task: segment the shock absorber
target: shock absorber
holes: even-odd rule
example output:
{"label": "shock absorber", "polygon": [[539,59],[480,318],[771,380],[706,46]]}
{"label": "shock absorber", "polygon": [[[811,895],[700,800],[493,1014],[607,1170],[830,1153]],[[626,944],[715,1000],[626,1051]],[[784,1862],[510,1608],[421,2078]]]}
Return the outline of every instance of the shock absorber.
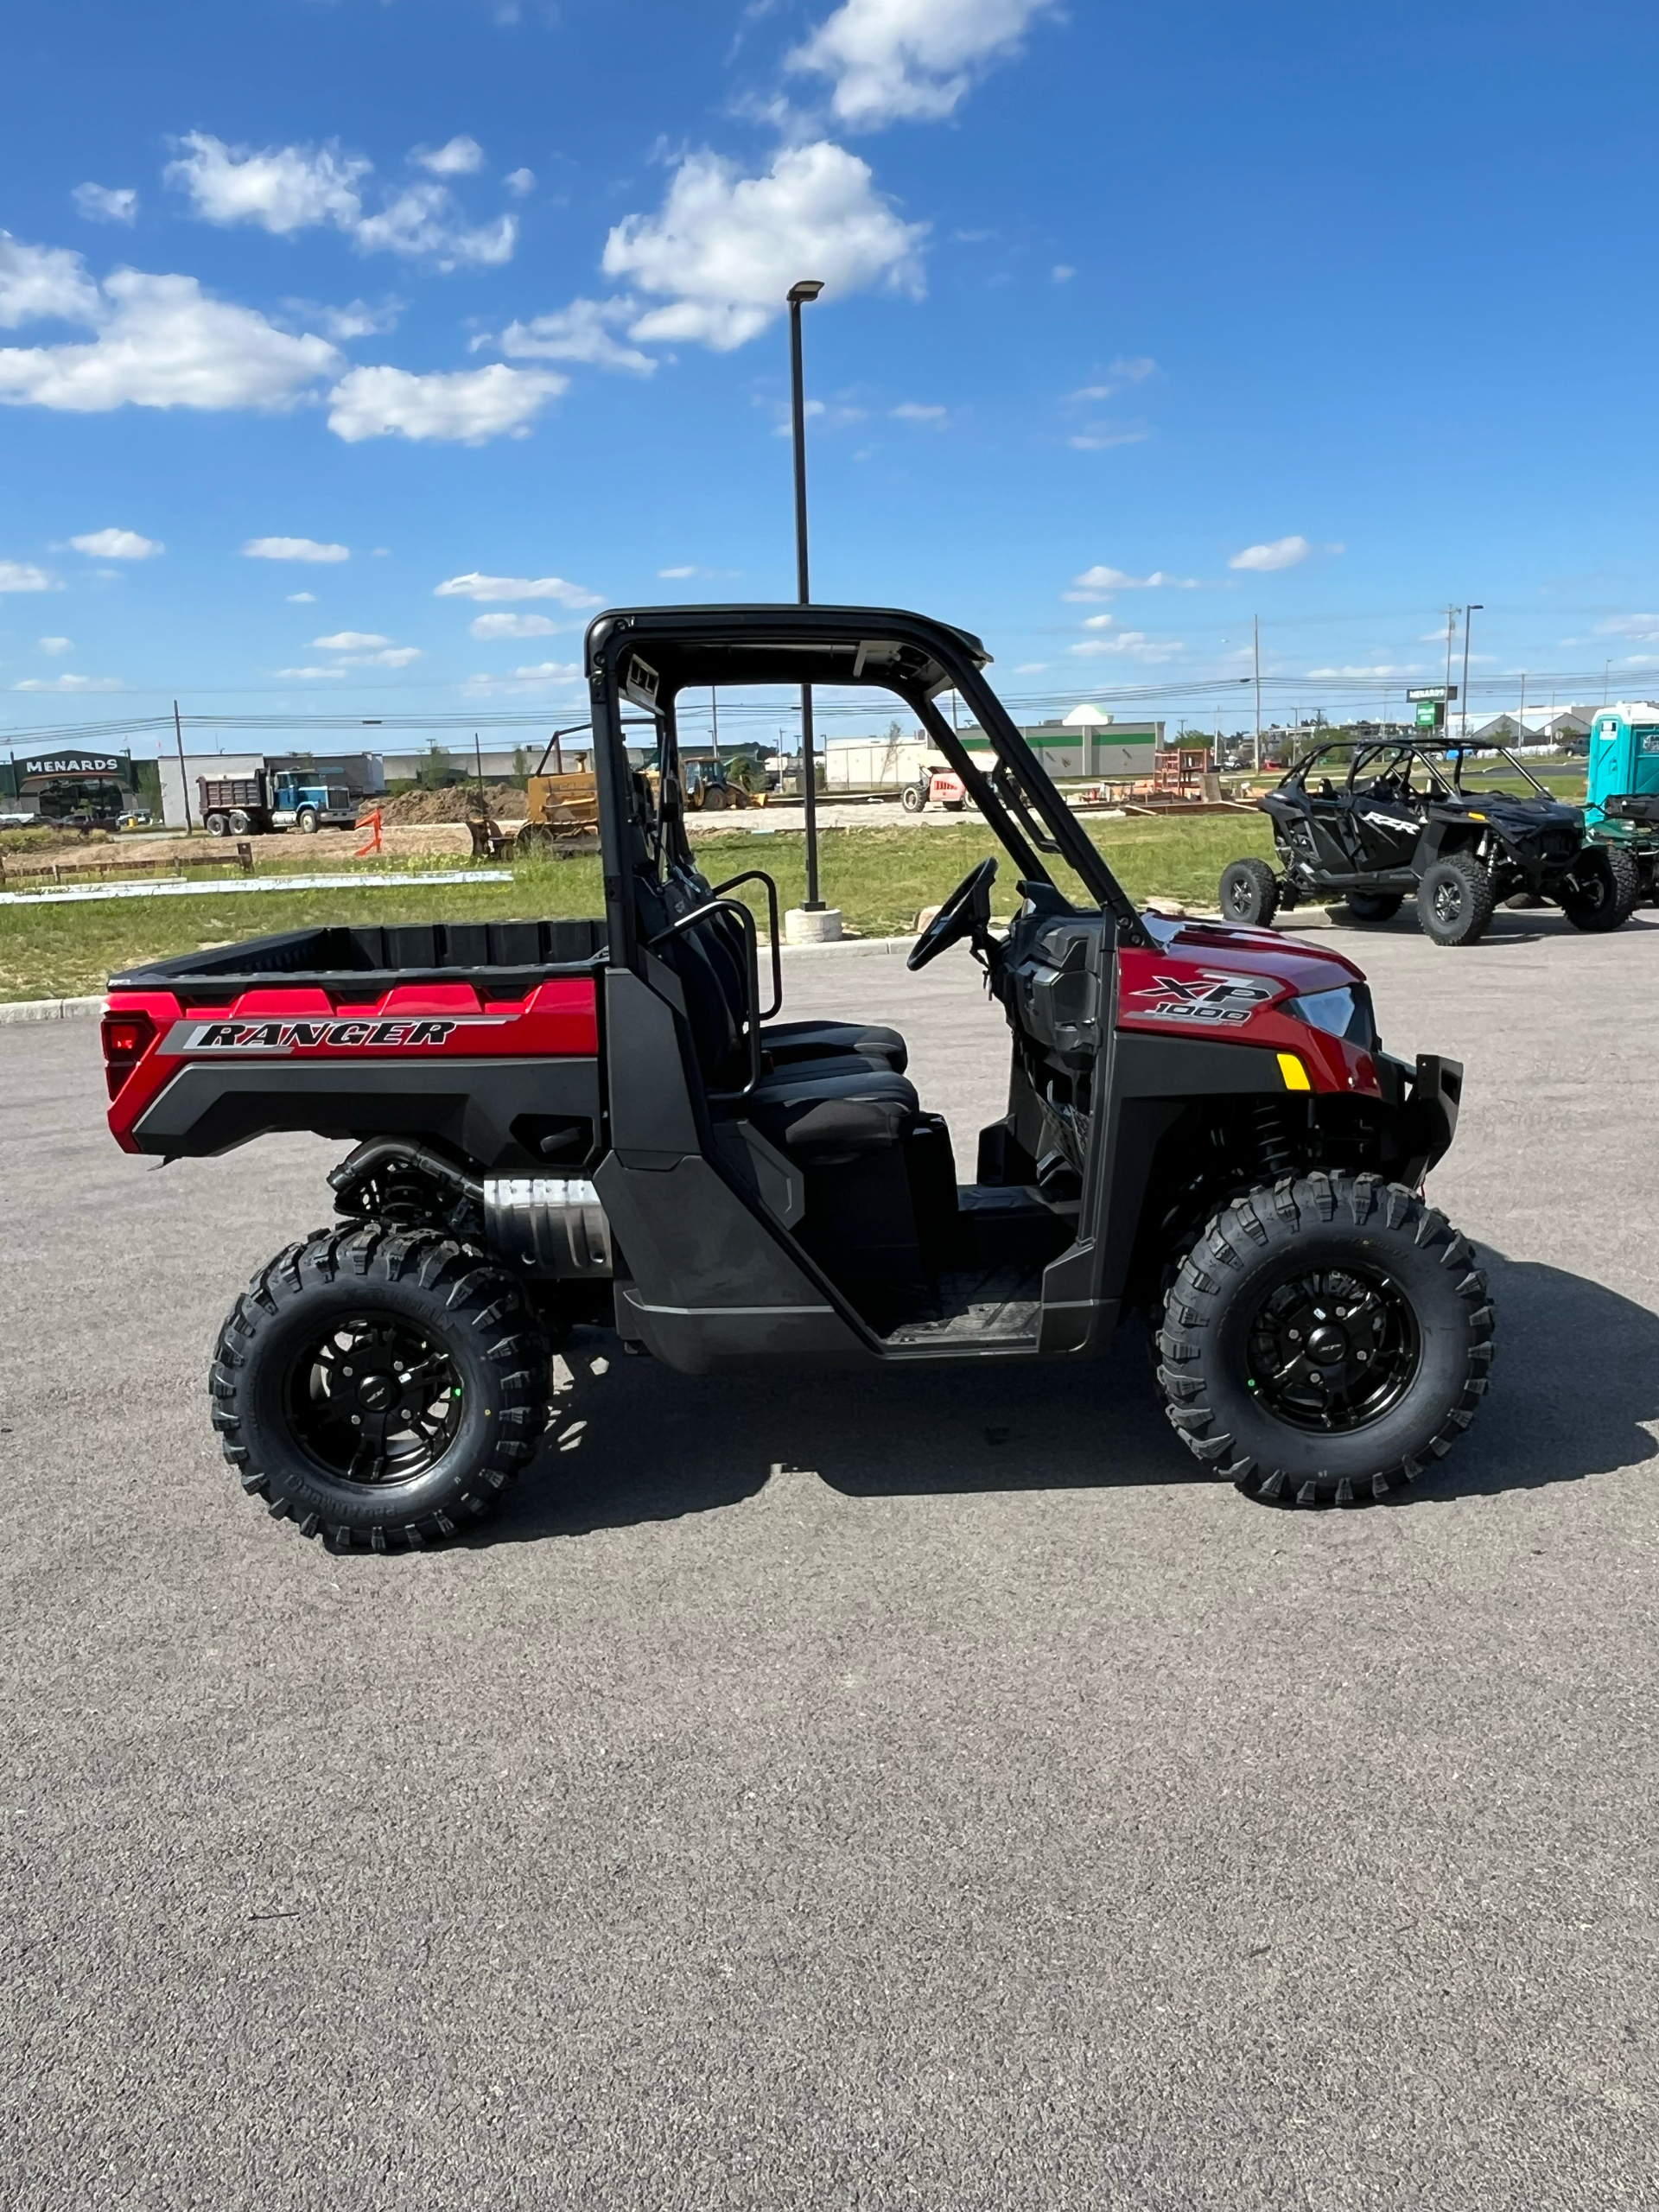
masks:
{"label": "shock absorber", "polygon": [[1258,1167],[1265,1181],[1274,1182],[1293,1174],[1295,1164],[1282,1106],[1266,1099],[1250,1109],[1249,1129],[1256,1150]]}

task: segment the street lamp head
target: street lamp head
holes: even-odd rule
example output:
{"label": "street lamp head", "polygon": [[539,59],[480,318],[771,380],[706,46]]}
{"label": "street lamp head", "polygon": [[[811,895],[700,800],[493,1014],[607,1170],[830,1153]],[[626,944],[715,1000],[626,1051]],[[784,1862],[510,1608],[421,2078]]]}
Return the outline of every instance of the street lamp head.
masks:
{"label": "street lamp head", "polygon": [[823,280],[801,280],[792,286],[786,296],[788,302],[792,305],[815,302],[824,288]]}

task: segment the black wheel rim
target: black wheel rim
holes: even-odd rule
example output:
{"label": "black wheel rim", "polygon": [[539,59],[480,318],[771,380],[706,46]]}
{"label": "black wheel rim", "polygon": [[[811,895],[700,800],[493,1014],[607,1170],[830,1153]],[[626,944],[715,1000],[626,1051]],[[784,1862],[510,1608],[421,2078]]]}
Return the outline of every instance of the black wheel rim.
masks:
{"label": "black wheel rim", "polygon": [[1437,882],[1433,895],[1433,910],[1437,919],[1445,925],[1453,925],[1460,918],[1464,903],[1462,884],[1455,878],[1447,878]]}
{"label": "black wheel rim", "polygon": [[290,1363],[285,1391],[287,1420],[295,1440],[322,1472],[335,1481],[378,1488],[416,1479],[435,1465],[455,1440],[464,1410],[462,1380],[445,1344],[397,1316],[368,1313],[331,1322],[308,1337]]}
{"label": "black wheel rim", "polygon": [[1421,1339],[1413,1307],[1391,1278],[1379,1272],[1354,1267],[1307,1270],[1281,1281],[1260,1305],[1249,1332],[1247,1387],[1264,1409],[1292,1427],[1326,1433],[1347,1433],[1377,1422],[1399,1402],[1409,1388],[1421,1363]]}

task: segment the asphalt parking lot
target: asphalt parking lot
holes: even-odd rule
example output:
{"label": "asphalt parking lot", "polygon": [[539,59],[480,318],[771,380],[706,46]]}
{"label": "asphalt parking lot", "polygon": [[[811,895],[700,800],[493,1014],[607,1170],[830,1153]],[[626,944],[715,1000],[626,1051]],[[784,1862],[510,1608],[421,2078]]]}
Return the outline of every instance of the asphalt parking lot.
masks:
{"label": "asphalt parking lot", "polygon": [[[1431,1193],[1484,1250],[1501,1311],[1497,1379],[1477,1425],[1431,1483],[1396,1503],[1311,1518],[1250,1504],[1204,1478],[1156,1415],[1136,1345],[1096,1368],[694,1382],[583,1342],[544,1450],[487,1537],[414,1557],[332,1556],[244,1502],[207,1428],[202,1376],[217,1321],[254,1264],[327,1217],[321,1173],[338,1149],[297,1139],[157,1173],[110,1144],[92,1024],[0,1028],[8,1238],[0,1296],[8,1680],[0,2200],[17,2208],[397,2208],[397,2212],[1077,2207],[1606,2212],[1659,2199],[1653,1816],[1659,1680],[1659,1278],[1650,1188],[1659,1136],[1659,917],[1584,938],[1551,913],[1502,912],[1484,945],[1445,952],[1401,922],[1340,939],[1368,968],[1389,1045],[1459,1052],[1469,1068],[1462,1132]],[[1003,1033],[961,952],[912,979],[895,957],[843,950],[792,960],[790,1011],[862,1014],[905,1028],[924,1102],[950,1112],[961,1157],[1002,1103]]]}

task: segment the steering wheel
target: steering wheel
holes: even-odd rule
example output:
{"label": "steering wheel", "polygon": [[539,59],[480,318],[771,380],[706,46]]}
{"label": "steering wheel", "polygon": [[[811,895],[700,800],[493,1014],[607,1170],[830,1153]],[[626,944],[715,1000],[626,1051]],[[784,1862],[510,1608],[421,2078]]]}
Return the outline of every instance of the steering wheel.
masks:
{"label": "steering wheel", "polygon": [[997,872],[997,858],[991,855],[970,870],[918,938],[906,958],[907,969],[918,971],[963,937],[976,937],[988,927],[990,918],[990,887]]}

